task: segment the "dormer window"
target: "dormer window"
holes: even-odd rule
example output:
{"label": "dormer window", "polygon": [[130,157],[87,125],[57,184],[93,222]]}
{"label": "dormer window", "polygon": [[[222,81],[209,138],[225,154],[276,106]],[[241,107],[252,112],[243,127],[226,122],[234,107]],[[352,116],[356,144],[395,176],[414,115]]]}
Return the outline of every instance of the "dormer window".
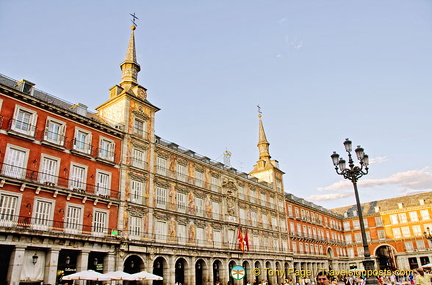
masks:
{"label": "dormer window", "polygon": [[403,203],[398,203],[398,207],[399,209],[403,209]]}

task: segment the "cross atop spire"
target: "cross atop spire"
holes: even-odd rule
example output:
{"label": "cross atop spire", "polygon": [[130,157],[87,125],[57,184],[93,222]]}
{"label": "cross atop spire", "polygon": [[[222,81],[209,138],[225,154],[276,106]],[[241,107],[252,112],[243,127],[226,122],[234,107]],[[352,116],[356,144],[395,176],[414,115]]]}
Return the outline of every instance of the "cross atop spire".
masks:
{"label": "cross atop spire", "polygon": [[135,16],[135,13],[131,14],[129,15],[131,15],[133,19],[130,21],[132,22],[134,27],[137,27],[137,25],[135,21],[136,20],[138,19],[139,21],[139,18]]}

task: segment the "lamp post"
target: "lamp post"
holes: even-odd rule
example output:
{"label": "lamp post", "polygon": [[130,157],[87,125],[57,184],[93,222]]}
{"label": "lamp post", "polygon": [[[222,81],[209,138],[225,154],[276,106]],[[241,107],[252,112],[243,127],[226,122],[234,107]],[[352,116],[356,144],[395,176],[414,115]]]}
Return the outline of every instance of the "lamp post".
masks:
{"label": "lamp post", "polygon": [[346,167],[346,161],[335,152],[331,156],[337,174],[342,175],[346,179],[350,180],[353,184],[356,201],[357,209],[361,231],[364,253],[364,257],[363,264],[367,274],[366,284],[378,284],[377,279],[371,274],[373,270],[375,270],[374,260],[371,258],[367,240],[362,211],[357,186],[357,181],[363,176],[368,174],[368,168],[369,162],[368,155],[364,154],[364,149],[359,146],[354,150],[361,166],[355,166],[351,155],[352,149],[352,142],[348,139],[346,139],[343,144],[348,155],[348,167]]}

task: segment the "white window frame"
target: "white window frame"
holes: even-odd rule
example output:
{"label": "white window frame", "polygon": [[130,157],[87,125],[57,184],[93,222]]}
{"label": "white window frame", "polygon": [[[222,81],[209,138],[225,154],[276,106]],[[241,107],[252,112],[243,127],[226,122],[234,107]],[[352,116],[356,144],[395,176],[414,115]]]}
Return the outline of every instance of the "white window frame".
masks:
{"label": "white window frame", "polygon": [[131,179],[130,182],[130,198],[129,200],[134,203],[142,204],[143,203],[144,185],[145,183],[142,181]]}
{"label": "white window frame", "polygon": [[420,210],[420,215],[423,221],[424,220],[429,220],[430,218],[430,214],[428,209],[423,209],[425,210]]}
{"label": "white window frame", "polygon": [[[29,149],[24,148],[14,145],[8,143],[6,147],[6,152],[4,162],[2,169],[2,173],[3,175],[15,178],[22,179],[26,177],[26,169],[28,161],[29,153]],[[17,153],[13,152],[20,152],[20,157],[18,162]]]}
{"label": "white window frame", "polygon": [[[104,236],[108,234],[107,229],[108,231],[109,219],[109,212],[101,209],[94,209],[93,213],[92,228],[92,234],[95,236]],[[104,218],[104,220],[103,220],[99,218]]]}
{"label": "white window frame", "polygon": [[197,243],[198,245],[203,246],[205,245],[205,232],[204,228],[198,227],[196,229],[197,236],[196,239],[197,239]]}
{"label": "white window frame", "polygon": [[187,226],[182,224],[177,224],[177,240],[179,244],[186,244],[187,240]]}
{"label": "white window frame", "polygon": [[167,231],[168,233],[167,225],[166,221],[162,221],[158,220],[156,221],[155,236],[157,241],[160,242],[165,242],[167,238]]}
{"label": "white window frame", "polygon": [[[83,220],[84,206],[82,205],[67,203],[65,213],[65,218],[64,216],[65,221],[64,228],[65,233],[76,234],[77,234],[81,233],[83,224]],[[74,216],[70,216],[70,214],[74,214],[76,215]],[[73,211],[76,211],[76,213],[73,213]]]}
{"label": "white window frame", "polygon": [[131,215],[130,217],[129,215],[129,229],[128,227],[129,236],[136,237],[141,237],[141,236],[143,232],[143,217],[135,216]]}
{"label": "white window frame", "polygon": [[[48,199],[42,198],[35,198],[33,212],[32,217],[32,224],[31,222],[32,229],[47,231],[52,227],[55,205],[55,200]],[[39,210],[43,210],[45,212],[38,212]]]}
{"label": "white window frame", "polygon": [[411,211],[413,212],[409,212],[410,220],[411,222],[415,222],[419,221],[418,214],[418,212],[416,211]]}
{"label": "white window frame", "polygon": [[422,236],[423,234],[422,229],[421,231],[421,226],[419,225],[413,225],[412,228],[414,237],[415,236]]}
{"label": "white window frame", "polygon": [[215,219],[220,219],[220,203],[215,201],[212,201],[212,218]]}
{"label": "white window frame", "polygon": [[7,191],[0,191],[0,226],[9,227],[16,225],[18,221],[19,214],[21,203],[22,195]]}
{"label": "white window frame", "polygon": [[[58,145],[64,145],[65,136],[66,124],[65,122],[56,119],[48,116],[46,120],[45,130],[44,135],[44,140]],[[51,126],[55,124],[59,126],[57,131],[52,130]]]}
{"label": "white window frame", "polygon": [[99,142],[98,157],[100,158],[109,161],[114,161],[115,153],[115,142],[111,139],[102,136],[99,138]]}
{"label": "white window frame", "polygon": [[159,208],[166,209],[167,203],[167,195],[168,191],[167,189],[163,187],[157,186],[156,189],[156,207]]}
{"label": "white window frame", "polygon": [[[145,137],[145,136],[147,132],[147,120],[145,120],[138,118],[135,117],[133,123],[133,134],[137,135],[140,137]],[[143,126],[141,128],[136,125],[139,123]]]}
{"label": "white window frame", "polygon": [[203,216],[204,212],[204,199],[202,198],[197,197],[195,198],[196,208],[196,215],[201,216]]}
{"label": "white window frame", "polygon": [[[15,132],[30,136],[34,136],[35,134],[37,119],[37,113],[35,110],[29,109],[19,105],[16,105],[13,117],[14,122],[11,126],[11,130],[15,131]],[[28,114],[29,114],[28,121],[23,121],[18,118],[20,113],[21,112]]]}
{"label": "white window frame", "polygon": [[219,178],[214,176],[211,176],[211,190],[215,191],[219,191],[219,187],[220,183]]}
{"label": "white window frame", "polygon": [[[91,154],[92,146],[92,135],[91,131],[86,130],[78,127],[76,127],[75,130],[74,140],[73,149],[80,152],[87,154]],[[80,140],[80,134],[84,135],[84,140]]]}
{"label": "white window frame", "polygon": [[399,213],[398,216],[400,223],[407,223],[407,217],[406,213]]}
{"label": "white window frame", "polygon": [[[60,158],[45,154],[41,154],[40,164],[39,169],[39,182],[45,184],[49,186],[52,186],[57,185],[58,181],[58,176],[61,160]],[[45,169],[48,168],[50,169]]]}
{"label": "white window frame", "polygon": [[376,231],[378,232],[378,238],[379,240],[383,240],[386,239],[386,235],[385,230],[380,230]]}
{"label": "white window frame", "polygon": [[[86,190],[87,186],[87,177],[88,167],[85,165],[80,164],[73,162],[72,161],[70,165],[69,178],[69,189],[76,191],[82,192]],[[80,168],[84,170],[83,173],[83,177],[76,177],[78,173],[75,172],[77,168]]]}
{"label": "white window frame", "polygon": [[396,238],[401,238],[402,236],[400,228],[394,228],[392,229],[393,237]]}
{"label": "white window frame", "polygon": [[141,148],[133,147],[132,152],[132,160],[131,162],[132,166],[144,169],[145,167],[146,150]]}
{"label": "white window frame", "polygon": [[186,182],[187,174],[187,166],[181,164],[177,164],[177,179],[183,182]]}
{"label": "white window frame", "polygon": [[222,232],[219,230],[215,230],[214,229],[213,234],[214,247],[219,248],[223,247],[222,246]]}
{"label": "white window frame", "polygon": [[98,196],[107,196],[109,197],[111,193],[111,187],[112,173],[98,169],[96,171],[95,189],[95,193],[94,194]]}
{"label": "white window frame", "polygon": [[179,192],[176,194],[177,202],[177,211],[180,212],[185,213],[187,208],[187,195],[184,193]]}
{"label": "white window frame", "polygon": [[167,158],[164,158],[160,156],[157,156],[156,167],[156,172],[159,174],[166,176],[168,168],[167,167],[168,163]]}
{"label": "white window frame", "polygon": [[194,182],[195,182],[194,184],[199,187],[203,187],[204,185],[204,172],[198,171],[196,168],[195,171],[195,177]]}

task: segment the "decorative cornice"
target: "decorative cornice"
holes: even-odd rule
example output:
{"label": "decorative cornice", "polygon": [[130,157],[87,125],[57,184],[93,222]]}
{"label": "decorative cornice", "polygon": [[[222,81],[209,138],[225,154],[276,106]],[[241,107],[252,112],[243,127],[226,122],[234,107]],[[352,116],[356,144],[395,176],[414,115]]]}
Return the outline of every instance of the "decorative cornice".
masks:
{"label": "decorative cornice", "polygon": [[169,182],[157,179],[155,179],[155,183],[157,186],[164,187],[168,189],[170,187],[170,183]]}
{"label": "decorative cornice", "polygon": [[146,115],[142,109],[141,105],[138,110],[133,110],[132,113],[137,117],[144,120],[149,120],[150,118]]}
{"label": "decorative cornice", "polygon": [[146,182],[148,178],[144,176],[133,173],[129,173],[129,178],[135,180],[143,182]]}

